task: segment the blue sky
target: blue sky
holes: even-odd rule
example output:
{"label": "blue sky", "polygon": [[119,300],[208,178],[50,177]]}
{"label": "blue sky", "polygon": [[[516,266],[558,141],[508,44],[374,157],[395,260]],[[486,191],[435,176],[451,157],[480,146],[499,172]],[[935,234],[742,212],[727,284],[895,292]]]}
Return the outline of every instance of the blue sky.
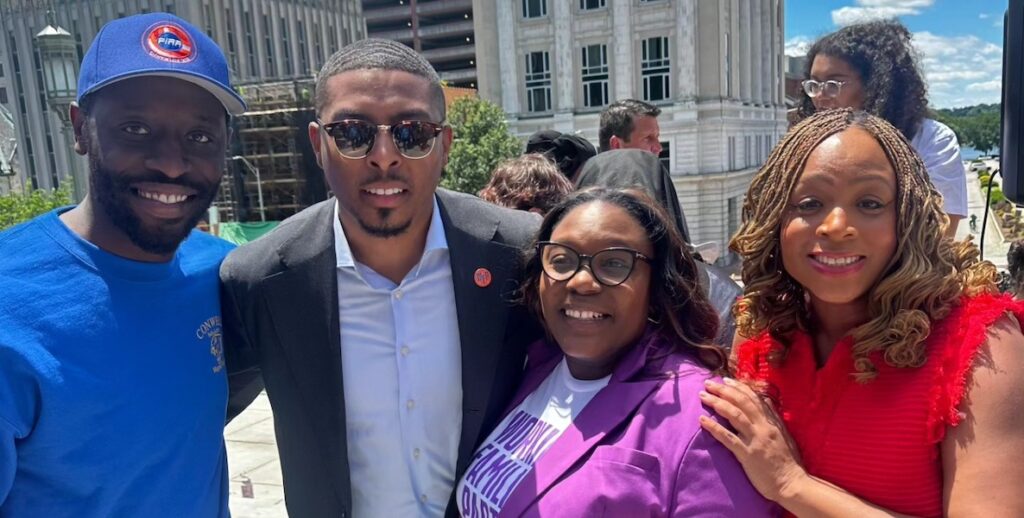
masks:
{"label": "blue sky", "polygon": [[786,49],[788,55],[800,55],[814,39],[855,21],[873,17],[898,18],[914,33],[914,43],[922,57],[922,64],[929,87],[930,102],[936,109],[1000,101],[1003,17],[1008,0],[790,0],[785,3]]}

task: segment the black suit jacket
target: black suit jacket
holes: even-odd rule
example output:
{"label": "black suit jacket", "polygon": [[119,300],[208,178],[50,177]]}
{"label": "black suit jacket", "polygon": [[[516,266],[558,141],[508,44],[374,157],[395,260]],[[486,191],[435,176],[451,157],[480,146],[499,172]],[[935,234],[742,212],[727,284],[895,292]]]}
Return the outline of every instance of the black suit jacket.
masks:
{"label": "black suit jacket", "polygon": [[[273,411],[288,513],[294,518],[351,516],[351,489],[347,455],[333,221],[335,199],[330,199],[302,211],[259,240],[234,250],[221,267],[224,332],[231,390],[229,418],[244,409],[265,386]],[[540,222],[536,215],[499,208],[471,196],[438,189],[437,196],[449,248],[462,354],[463,412],[456,476],[462,476],[479,442],[490,432],[521,379],[526,344],[542,333],[524,309],[511,304],[512,293],[518,286],[521,269],[521,249],[532,240]],[[492,283],[483,289],[474,283],[474,272],[482,266],[492,273]],[[456,514],[453,497],[448,505],[448,515]]]}

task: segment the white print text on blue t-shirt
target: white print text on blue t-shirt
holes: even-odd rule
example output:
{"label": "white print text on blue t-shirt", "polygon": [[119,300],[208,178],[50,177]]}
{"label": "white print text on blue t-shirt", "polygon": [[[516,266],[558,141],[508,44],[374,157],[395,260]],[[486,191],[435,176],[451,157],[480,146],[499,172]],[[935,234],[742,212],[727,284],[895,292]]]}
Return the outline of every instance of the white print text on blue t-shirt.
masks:
{"label": "white print text on blue t-shirt", "polygon": [[466,484],[462,495],[463,515],[468,518],[493,517],[504,505],[512,491],[527,474],[541,454],[547,450],[560,434],[558,429],[543,421],[519,409],[507,426],[495,440],[484,445],[477,453],[471,464],[472,468],[466,475]]}
{"label": "white print text on blue t-shirt", "polygon": [[196,338],[201,341],[205,339],[209,339],[209,351],[215,362],[212,371],[217,373],[224,369],[225,363],[223,347],[222,321],[221,316],[215,316],[207,319],[202,323],[196,331]]}

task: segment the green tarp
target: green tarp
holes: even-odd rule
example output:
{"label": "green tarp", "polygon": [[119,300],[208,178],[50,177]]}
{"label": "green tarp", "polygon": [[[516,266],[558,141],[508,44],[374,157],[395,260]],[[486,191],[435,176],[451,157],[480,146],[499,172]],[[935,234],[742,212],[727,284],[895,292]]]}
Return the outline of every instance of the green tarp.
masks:
{"label": "green tarp", "polygon": [[277,221],[270,221],[266,222],[258,222],[236,223],[231,222],[219,224],[218,234],[221,238],[238,245],[253,241],[271,230],[280,223]]}

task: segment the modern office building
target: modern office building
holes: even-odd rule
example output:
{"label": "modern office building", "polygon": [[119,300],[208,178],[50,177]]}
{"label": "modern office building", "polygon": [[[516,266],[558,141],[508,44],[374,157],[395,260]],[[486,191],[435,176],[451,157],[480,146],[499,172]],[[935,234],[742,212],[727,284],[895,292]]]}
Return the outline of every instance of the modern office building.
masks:
{"label": "modern office building", "polygon": [[86,167],[84,160],[73,154],[61,121],[48,105],[42,79],[42,67],[34,36],[53,22],[73,35],[79,60],[101,26],[110,20],[134,14],[159,11],[173,12],[208,33],[223,49],[237,84],[308,78],[315,73],[330,54],[345,44],[366,37],[366,32],[360,0],[1,0],[0,8],[0,104],[12,113],[17,131],[17,148],[22,180],[27,187],[57,188],[74,167]]}
{"label": "modern office building", "polygon": [[[414,49],[430,61],[442,78],[450,86],[469,88],[477,88],[476,55],[474,25],[474,4],[486,3],[494,4],[496,0],[362,0],[362,5],[369,37],[375,37],[399,41]],[[508,2],[513,0],[497,0]]]}
{"label": "modern office building", "polygon": [[578,133],[598,145],[599,112],[612,101],[628,98],[641,99],[661,107],[662,159],[672,174],[694,241],[726,243],[739,225],[742,200],[753,174],[787,128],[783,81],[784,37],[783,0],[510,0],[476,6],[479,95],[500,104],[509,116],[511,126],[522,138],[542,128]]}

